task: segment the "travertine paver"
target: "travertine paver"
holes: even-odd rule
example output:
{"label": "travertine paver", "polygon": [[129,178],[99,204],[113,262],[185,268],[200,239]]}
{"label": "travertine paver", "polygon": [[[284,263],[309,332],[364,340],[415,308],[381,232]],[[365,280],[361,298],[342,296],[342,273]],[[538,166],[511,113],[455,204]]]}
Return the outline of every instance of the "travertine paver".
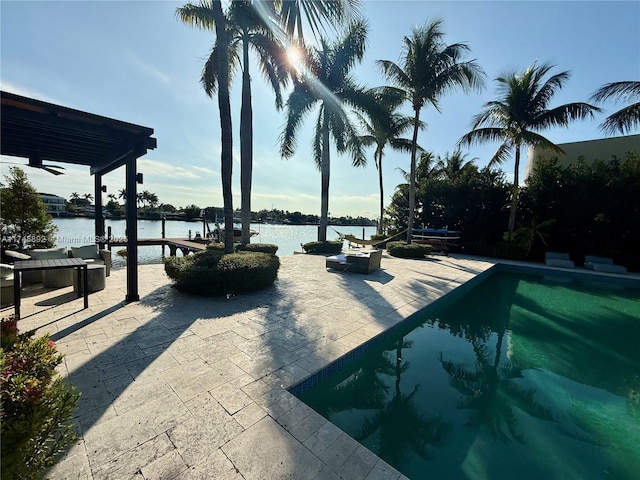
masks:
{"label": "travertine paver", "polygon": [[46,292],[33,287],[23,302],[20,329],[50,333],[66,357],[61,371],[83,394],[73,422],[81,439],[47,475],[52,479],[208,479],[235,480],[292,478],[373,480],[402,478],[401,474],[287,392],[288,388],[493,265],[486,260],[461,257],[443,257],[422,261],[395,259],[384,254],[381,269],[368,276],[326,271],[324,256],[296,255],[282,258],[276,285],[263,291],[229,298],[203,298],[175,291],[160,265],[139,266],[140,302],[125,303],[126,271],[116,269],[107,280],[107,289],[90,295],[90,308],[82,311],[82,299],[74,299],[70,288]]}

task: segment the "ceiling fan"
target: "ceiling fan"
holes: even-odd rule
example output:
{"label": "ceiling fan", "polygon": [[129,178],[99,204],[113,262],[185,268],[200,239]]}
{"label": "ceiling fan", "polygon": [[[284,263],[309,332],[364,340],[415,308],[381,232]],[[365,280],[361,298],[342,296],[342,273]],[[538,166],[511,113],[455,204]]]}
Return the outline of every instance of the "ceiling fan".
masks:
{"label": "ceiling fan", "polygon": [[[29,157],[29,162],[27,166],[44,170],[56,176],[64,173],[58,170],[65,170],[65,168],[60,166],[52,165],[45,165],[42,163],[42,159],[38,154],[33,156]],[[11,162],[4,162],[0,162],[0,163],[17,165],[24,166],[24,164],[17,163]]]}

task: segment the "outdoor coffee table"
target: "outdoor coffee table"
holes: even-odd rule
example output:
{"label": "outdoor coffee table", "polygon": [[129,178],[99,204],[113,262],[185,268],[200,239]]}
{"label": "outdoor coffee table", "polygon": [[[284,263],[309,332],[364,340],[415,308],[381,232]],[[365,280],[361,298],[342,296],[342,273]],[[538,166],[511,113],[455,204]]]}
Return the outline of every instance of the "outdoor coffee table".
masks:
{"label": "outdoor coffee table", "polygon": [[[77,270],[77,274],[78,282],[84,281],[83,285],[84,301],[84,309],[88,308],[88,287],[87,264],[83,259],[77,258],[67,258],[63,259],[39,260],[32,260],[16,261],[13,266],[14,274],[14,292],[15,314],[16,319],[20,319],[20,303],[21,281],[21,273],[26,271],[41,270],[49,270],[69,268],[73,268]],[[78,290],[78,298],[82,295]],[[84,270],[84,275],[81,274]]]}

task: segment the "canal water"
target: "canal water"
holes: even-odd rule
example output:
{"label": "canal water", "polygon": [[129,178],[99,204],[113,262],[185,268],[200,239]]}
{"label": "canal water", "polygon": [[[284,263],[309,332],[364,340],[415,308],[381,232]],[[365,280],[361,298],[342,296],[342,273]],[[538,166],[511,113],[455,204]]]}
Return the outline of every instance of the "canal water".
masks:
{"label": "canal water", "polygon": [[[252,243],[268,243],[278,245],[277,255],[281,256],[292,255],[294,251],[302,251],[301,244],[316,240],[318,225],[251,224],[251,229],[258,234],[251,239]],[[95,243],[94,219],[82,217],[64,218],[54,218],[54,223],[58,228],[56,235],[56,246],[75,247]],[[170,238],[193,238],[196,233],[203,234],[203,223],[171,220],[167,220],[165,224],[165,237]],[[340,234],[350,234],[360,238],[368,238],[377,231],[375,227],[350,226],[330,226],[327,232],[327,240],[337,240]],[[162,222],[158,220],[138,220],[138,238],[162,238]],[[162,263],[162,246],[139,246],[138,251],[139,263],[144,264]],[[111,233],[113,237],[126,237],[126,223],[124,219],[108,219],[105,223],[105,228],[111,227]],[[114,247],[112,256],[115,269],[124,265],[124,261],[114,253],[123,247]],[[169,249],[165,249],[167,256]]]}

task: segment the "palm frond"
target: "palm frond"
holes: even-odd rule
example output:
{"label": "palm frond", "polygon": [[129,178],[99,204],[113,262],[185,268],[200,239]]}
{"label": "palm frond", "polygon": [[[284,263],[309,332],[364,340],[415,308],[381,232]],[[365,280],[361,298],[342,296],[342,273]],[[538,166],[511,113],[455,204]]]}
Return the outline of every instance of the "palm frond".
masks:
{"label": "palm frond", "polygon": [[599,128],[606,134],[611,135],[619,131],[621,134],[630,133],[634,127],[640,127],[640,103],[635,103],[618,111],[606,118]]}
{"label": "palm frond", "polygon": [[589,99],[594,101],[599,102],[611,99],[622,101],[632,101],[635,99],[640,98],[640,81],[622,81],[620,82],[614,82],[606,84],[598,89]]}
{"label": "palm frond", "polygon": [[593,118],[593,113],[603,111],[599,108],[580,101],[575,103],[565,104],[543,112],[539,115],[531,120],[529,127],[535,130],[551,127],[560,126],[566,127],[573,120],[583,119],[588,117]]}
{"label": "palm frond", "polygon": [[176,17],[184,23],[192,25],[194,27],[214,31],[215,27],[215,21],[213,11],[203,0],[199,5],[188,3],[182,7],[178,7],[176,10]]}
{"label": "palm frond", "polygon": [[286,104],[287,110],[287,118],[285,127],[280,136],[280,141],[281,145],[280,152],[282,157],[289,158],[295,153],[296,143],[296,135],[301,125],[303,118],[311,111],[318,99],[311,95],[306,85],[301,83],[296,83],[293,91],[289,97]]}
{"label": "palm frond", "polygon": [[495,165],[499,165],[503,164],[511,153],[513,146],[506,142],[501,144],[496,152],[488,163],[488,167],[494,167]]}

